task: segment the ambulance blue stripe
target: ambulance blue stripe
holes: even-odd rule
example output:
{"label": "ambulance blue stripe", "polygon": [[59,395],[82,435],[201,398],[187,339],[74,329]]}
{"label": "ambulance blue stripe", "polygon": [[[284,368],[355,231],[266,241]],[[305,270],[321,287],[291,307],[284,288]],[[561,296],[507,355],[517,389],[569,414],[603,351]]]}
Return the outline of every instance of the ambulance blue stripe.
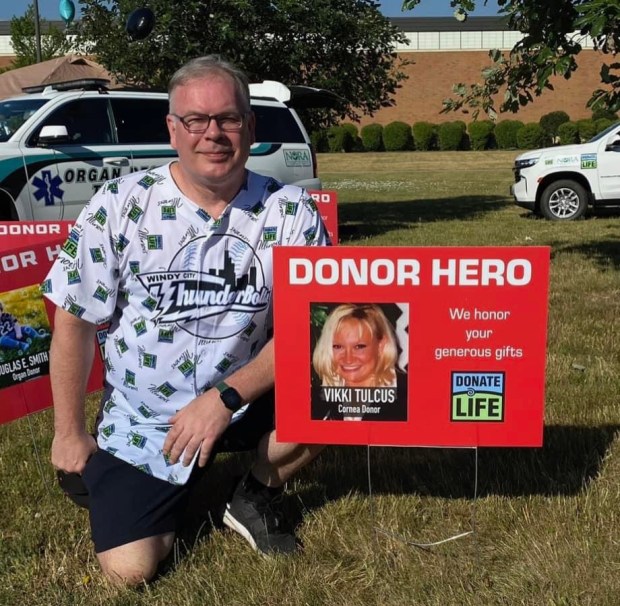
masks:
{"label": "ambulance blue stripe", "polygon": [[[7,175],[11,174],[16,170],[24,168],[24,161],[22,157],[16,157],[14,158],[0,160],[0,182]],[[37,162],[49,160],[53,160],[55,154],[38,154],[38,155],[27,157],[27,164],[31,164]]]}
{"label": "ambulance blue stripe", "polygon": [[271,143],[260,143],[260,144],[252,146],[250,153],[251,156],[264,156],[272,154],[279,150],[281,148],[281,144]]}

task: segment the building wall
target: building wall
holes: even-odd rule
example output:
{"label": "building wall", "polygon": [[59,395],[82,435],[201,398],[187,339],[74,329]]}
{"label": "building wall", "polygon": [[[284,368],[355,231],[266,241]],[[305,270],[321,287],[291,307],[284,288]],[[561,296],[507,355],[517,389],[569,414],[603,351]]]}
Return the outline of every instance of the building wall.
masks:
{"label": "building wall", "polygon": [[[409,123],[424,121],[435,123],[459,119],[468,122],[473,120],[471,113],[455,112],[441,114],[442,100],[452,96],[452,85],[459,82],[470,84],[481,82],[481,70],[492,63],[486,51],[459,51],[401,52],[400,57],[412,62],[401,70],[408,75],[395,97],[396,106],[381,109],[372,117],[365,116],[360,122],[361,126],[374,122],[384,124],[397,120]],[[555,90],[545,90],[542,95],[516,113],[499,113],[497,119],[516,119],[526,122],[537,122],[542,115],[552,111],[563,110],[574,120],[591,117],[591,111],[585,106],[593,91],[601,86],[599,71],[603,62],[600,54],[592,50],[583,50],[578,57],[579,68],[568,81],[558,77],[552,80]],[[498,109],[501,97],[495,101]],[[482,111],[478,119],[486,118]]]}

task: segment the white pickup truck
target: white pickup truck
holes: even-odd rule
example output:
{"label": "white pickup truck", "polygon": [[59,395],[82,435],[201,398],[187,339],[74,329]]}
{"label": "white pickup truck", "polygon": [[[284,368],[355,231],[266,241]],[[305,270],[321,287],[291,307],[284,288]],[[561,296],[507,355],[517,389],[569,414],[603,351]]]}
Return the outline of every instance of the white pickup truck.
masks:
{"label": "white pickup truck", "polygon": [[552,220],[573,220],[582,216],[589,205],[596,206],[620,206],[620,122],[617,122],[586,143],[577,145],[550,147],[527,152],[516,157],[514,168],[515,182],[511,187],[511,193],[514,197],[516,204]]}

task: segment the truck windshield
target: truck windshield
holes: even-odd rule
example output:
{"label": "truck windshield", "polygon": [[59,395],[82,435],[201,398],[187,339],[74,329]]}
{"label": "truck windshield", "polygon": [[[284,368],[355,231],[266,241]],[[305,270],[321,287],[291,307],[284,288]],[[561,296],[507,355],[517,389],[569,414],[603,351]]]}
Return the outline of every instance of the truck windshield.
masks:
{"label": "truck windshield", "polygon": [[620,125],[620,122],[615,122],[588,141],[588,143],[596,142],[604,137],[609,133],[615,129]]}
{"label": "truck windshield", "polygon": [[17,100],[10,100],[0,101],[0,142],[5,142],[42,106],[49,101],[47,99],[21,99]]}

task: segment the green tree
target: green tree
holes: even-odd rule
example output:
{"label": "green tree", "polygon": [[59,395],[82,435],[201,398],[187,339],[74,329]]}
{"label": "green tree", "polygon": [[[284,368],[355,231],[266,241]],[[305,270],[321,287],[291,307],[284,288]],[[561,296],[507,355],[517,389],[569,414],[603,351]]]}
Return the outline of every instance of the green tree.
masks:
{"label": "green tree", "polygon": [[[516,111],[547,89],[554,89],[550,79],[555,75],[569,79],[578,67],[576,57],[582,50],[583,36],[592,38],[595,50],[606,57],[600,70],[601,88],[594,90],[587,106],[594,108],[608,108],[614,111],[620,110],[620,63],[612,60],[620,48],[620,3],[616,0],[496,0],[501,12],[507,19],[510,28],[525,35],[507,54],[494,49],[490,53],[493,64],[482,71],[482,82],[471,84],[458,83],[453,88],[456,98],[444,100],[444,112],[471,107],[475,116],[482,110],[494,117],[496,110],[493,97],[501,92],[505,93],[498,111]],[[475,8],[476,0],[449,0],[457,16],[464,17]],[[421,0],[403,0],[403,10],[413,9]]]}
{"label": "green tree", "polygon": [[308,85],[331,90],[343,97],[334,111],[316,113],[310,127],[332,124],[344,118],[354,121],[385,106],[394,105],[393,95],[404,75],[399,68],[404,63],[395,53],[396,44],[404,41],[404,35],[378,11],[378,2],[371,0],[220,0],[146,0],[140,3],[153,11],[156,17],[155,29],[143,40],[131,42],[123,29],[128,15],[136,6],[136,0],[81,0],[82,15],[79,24],[79,43],[83,51],[92,55],[122,82],[164,90],[172,73],[188,59],[211,53],[219,53],[244,69],[251,81],[278,80],[286,84]]}
{"label": "green tree", "polygon": [[[36,49],[34,7],[31,3],[22,17],[15,17],[11,19],[10,25],[11,41],[16,58],[11,62],[11,68],[19,68],[36,63]],[[71,49],[71,45],[64,31],[43,19],[40,19],[41,43],[41,59],[44,61],[67,54]]]}

